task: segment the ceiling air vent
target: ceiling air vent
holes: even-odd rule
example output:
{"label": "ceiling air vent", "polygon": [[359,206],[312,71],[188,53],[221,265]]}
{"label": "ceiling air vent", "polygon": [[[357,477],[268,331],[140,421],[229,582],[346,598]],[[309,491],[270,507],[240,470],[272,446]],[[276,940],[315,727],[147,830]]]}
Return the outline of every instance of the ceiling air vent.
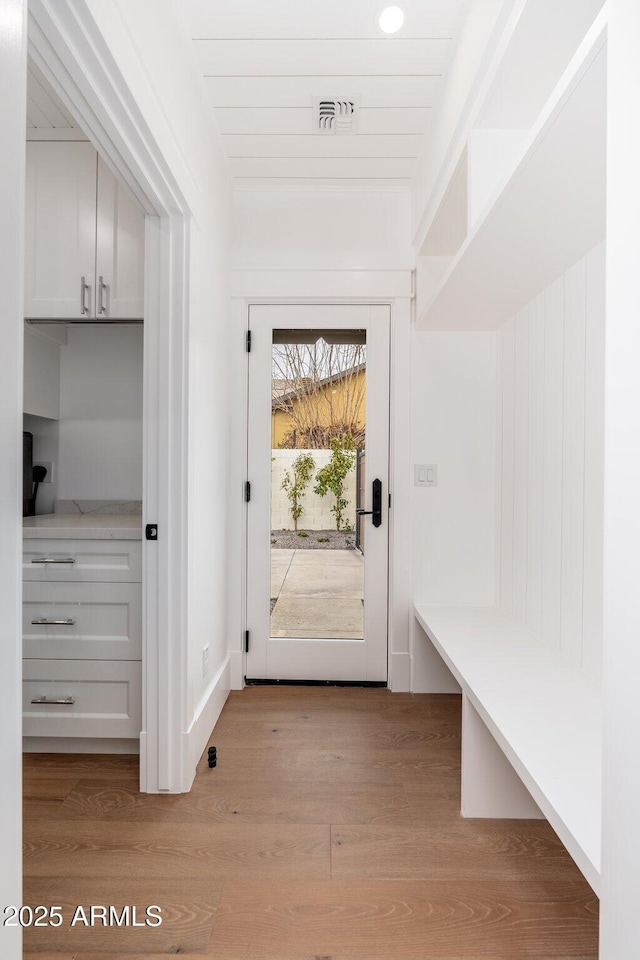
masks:
{"label": "ceiling air vent", "polygon": [[358,113],[358,106],[354,98],[314,98],[314,131],[319,134],[339,135],[352,134],[356,133],[356,129]]}

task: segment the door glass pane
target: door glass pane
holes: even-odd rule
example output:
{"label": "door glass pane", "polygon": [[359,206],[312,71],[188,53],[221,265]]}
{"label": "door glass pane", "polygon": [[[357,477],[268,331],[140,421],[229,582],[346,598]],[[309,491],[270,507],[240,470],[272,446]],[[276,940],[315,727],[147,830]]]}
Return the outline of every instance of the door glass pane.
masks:
{"label": "door glass pane", "polygon": [[364,524],[355,511],[365,506],[366,334],[361,330],[279,330],[273,332],[272,356],[271,465],[271,638],[362,639],[364,634]]}

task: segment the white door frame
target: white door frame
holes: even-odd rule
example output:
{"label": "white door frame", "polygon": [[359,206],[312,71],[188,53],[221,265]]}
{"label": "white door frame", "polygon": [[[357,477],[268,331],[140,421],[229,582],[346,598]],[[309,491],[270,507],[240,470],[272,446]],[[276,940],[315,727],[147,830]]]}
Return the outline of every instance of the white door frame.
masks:
{"label": "white door frame", "polygon": [[[350,290],[342,295],[305,297],[291,292],[291,286],[300,286],[296,272],[296,283],[280,278],[283,289],[282,295],[275,296],[265,290],[265,294],[242,294],[243,280],[239,271],[236,282],[238,291],[232,299],[238,351],[245,340],[251,306],[267,304],[365,304],[387,306],[391,309],[390,442],[389,488],[393,496],[389,524],[388,684],[392,691],[408,691],[410,687],[410,580],[411,488],[409,470],[411,458],[410,439],[410,340],[411,302],[408,295],[368,293],[368,280],[361,281],[362,293],[356,296]],[[246,657],[242,641],[246,627],[246,528],[247,508],[242,503],[240,547],[234,554],[234,596],[240,598],[241,615],[231,621],[234,688],[241,689],[246,671]],[[238,413],[235,423],[237,436],[247,437],[248,398],[246,388],[248,373],[248,354],[243,353],[244,362],[236,367],[236,379],[239,386],[235,393]],[[246,442],[234,472],[234,483],[240,499],[248,473]],[[342,275],[332,274],[332,283],[337,291],[344,285]]]}
{"label": "white door frame", "polygon": [[29,53],[102,156],[146,214],[143,454],[143,523],[158,524],[158,542],[143,542],[143,727],[140,740],[140,787],[143,792],[184,792],[191,784],[186,740],[187,620],[187,444],[189,207],[109,51],[85,0],[29,0]]}

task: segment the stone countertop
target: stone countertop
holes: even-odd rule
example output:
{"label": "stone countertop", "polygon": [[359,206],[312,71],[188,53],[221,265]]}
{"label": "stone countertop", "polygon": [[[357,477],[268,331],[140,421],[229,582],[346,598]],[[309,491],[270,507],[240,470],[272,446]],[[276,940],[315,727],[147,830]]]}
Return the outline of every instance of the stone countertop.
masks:
{"label": "stone countertop", "polygon": [[23,537],[27,539],[69,539],[142,540],[142,516],[70,514],[49,514],[23,518]]}

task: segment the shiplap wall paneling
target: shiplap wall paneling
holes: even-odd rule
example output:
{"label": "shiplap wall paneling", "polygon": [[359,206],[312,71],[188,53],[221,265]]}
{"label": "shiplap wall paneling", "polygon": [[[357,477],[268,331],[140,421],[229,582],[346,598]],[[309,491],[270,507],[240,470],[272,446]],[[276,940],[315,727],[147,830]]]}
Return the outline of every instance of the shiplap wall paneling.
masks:
{"label": "shiplap wall paneling", "polygon": [[500,512],[501,525],[499,551],[500,555],[500,604],[505,613],[511,614],[513,609],[514,525],[514,500],[515,394],[515,323],[511,320],[499,334],[502,344],[502,451],[501,479],[502,499]]}
{"label": "shiplap wall paneling", "polygon": [[585,424],[584,415],[585,393],[585,322],[586,268],[585,261],[581,260],[564,276],[564,393],[563,440],[562,562],[561,652],[574,662],[581,662],[583,616],[584,504],[584,472],[585,468],[584,449]]}
{"label": "shiplap wall paneling", "polygon": [[545,337],[543,409],[543,472],[542,561],[542,635],[547,643],[560,650],[562,547],[562,454],[563,432],[563,367],[564,345],[564,280],[561,278],[544,292],[544,325]]}
{"label": "shiplap wall paneling", "polygon": [[542,619],[542,565],[543,517],[544,428],[543,424],[544,408],[542,401],[544,393],[545,298],[542,293],[529,306],[528,350],[528,439],[527,542],[526,565],[526,625],[534,633],[540,636]]}
{"label": "shiplap wall paneling", "polygon": [[528,366],[529,310],[527,306],[515,317],[514,430],[513,530],[513,616],[521,621],[526,618],[528,512],[528,476],[529,472],[528,451],[528,431],[527,426],[529,418]]}
{"label": "shiplap wall paneling", "polygon": [[600,676],[603,618],[603,558],[604,544],[603,533],[604,473],[604,415],[605,295],[605,245],[601,244],[588,255],[586,262],[585,420],[584,544],[583,639],[582,656],[584,669],[594,676]]}
{"label": "shiplap wall paneling", "polygon": [[498,331],[497,431],[498,441],[498,508],[497,541],[499,552],[498,605],[535,635],[592,676],[598,677],[600,661],[603,577],[602,558],[604,414],[604,244],[600,244]]}
{"label": "shiplap wall paneling", "polygon": [[503,437],[503,348],[504,350],[502,331],[497,331],[496,338],[496,414],[494,456],[495,460],[494,467],[495,486],[494,517],[495,569],[495,601],[498,606],[502,606],[502,569],[501,565],[502,529],[502,511],[503,463],[502,459]]}

